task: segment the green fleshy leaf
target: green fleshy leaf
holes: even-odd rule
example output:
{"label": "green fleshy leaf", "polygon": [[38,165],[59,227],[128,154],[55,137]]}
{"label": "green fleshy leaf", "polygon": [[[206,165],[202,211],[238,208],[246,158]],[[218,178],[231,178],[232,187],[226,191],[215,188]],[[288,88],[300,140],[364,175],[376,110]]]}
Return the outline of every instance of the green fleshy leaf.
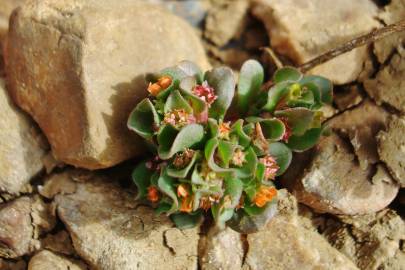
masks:
{"label": "green fleshy leaf", "polygon": [[322,134],[322,128],[312,128],[314,129],[310,129],[307,131],[301,136],[292,135],[289,139],[287,145],[291,149],[296,152],[301,152],[309,149],[316,145],[320,138]]}
{"label": "green fleshy leaf", "polygon": [[191,76],[188,76],[180,80],[179,88],[184,92],[190,94],[192,94],[193,90],[197,83],[196,78]]}
{"label": "green fleshy leaf", "polygon": [[202,126],[198,124],[190,124],[182,128],[180,131],[170,125],[166,125],[162,127],[159,131],[157,138],[159,146],[158,150],[158,154],[161,159],[168,159],[178,152],[183,151],[187,148],[189,148],[198,143],[204,138],[204,130]]}
{"label": "green fleshy leaf", "polygon": [[234,152],[237,145],[231,143],[223,140],[219,140],[218,147],[218,155],[221,161],[222,161],[222,165],[226,168],[230,167],[229,166],[229,163],[232,158]]}
{"label": "green fleshy leaf", "polygon": [[154,172],[154,171],[149,170],[146,166],[146,162],[148,161],[143,161],[136,166],[132,173],[132,179],[134,183],[137,187],[137,195],[136,199],[141,199],[146,198],[148,192],[148,188],[150,185],[150,181],[151,177]]}
{"label": "green fleshy leaf", "polygon": [[295,108],[291,108],[280,111],[275,111],[275,116],[280,117],[285,117],[287,120],[287,122],[292,131],[292,134],[295,135],[299,136],[303,135],[306,131],[312,127],[316,114],[315,112],[303,107],[297,107]]}
{"label": "green fleshy leaf", "polygon": [[184,72],[187,76],[191,76],[196,78],[197,82],[197,83],[201,84],[203,80],[203,73],[199,67],[194,63],[190,61],[186,60],[185,60],[178,63],[177,66],[180,70]]}
{"label": "green fleshy leaf", "polygon": [[158,215],[169,212],[171,210],[172,206],[173,205],[169,203],[164,201],[160,201],[157,207],[154,212],[155,212],[156,215]]}
{"label": "green fleshy leaf", "polygon": [[224,181],[225,185],[225,191],[224,196],[229,195],[231,199],[231,203],[230,208],[234,208],[239,204],[243,189],[243,183],[240,179],[229,176],[231,177],[226,177]]}
{"label": "green fleshy leaf", "polygon": [[208,121],[209,133],[209,137],[212,138],[217,137],[219,133],[219,127],[217,121],[215,119],[209,118]]}
{"label": "green fleshy leaf", "polygon": [[[256,172],[256,178],[260,184],[261,183],[264,181],[265,174],[265,170],[266,168],[264,164],[260,162],[258,162]],[[252,200],[256,192],[253,192],[255,193],[250,192],[249,197],[250,200]]]}
{"label": "green fleshy leaf", "polygon": [[263,68],[259,62],[251,59],[245,62],[242,66],[239,77],[237,92],[237,96],[238,108],[241,115],[245,114],[257,96],[260,91],[261,86],[263,82],[264,76],[264,72]]}
{"label": "green fleshy leaf", "polygon": [[187,76],[183,71],[178,68],[174,66],[174,67],[165,68],[157,74],[152,76],[152,81],[156,81],[159,78],[166,75],[166,76],[170,76],[172,78],[172,82],[170,86],[159,93],[156,97],[156,98],[161,99],[166,99],[168,96],[172,91],[177,89],[179,85],[181,79]]}
{"label": "green fleshy leaf", "polygon": [[172,177],[179,178],[186,178],[186,177],[195,163],[198,158],[199,160],[200,154],[198,151],[196,151],[193,156],[188,165],[185,167],[181,169],[178,169],[172,165],[172,164],[167,167],[167,174]]}
{"label": "green fleshy leaf", "polygon": [[283,136],[285,132],[285,127],[284,123],[280,120],[276,118],[268,118],[264,119],[259,117],[249,117],[245,119],[250,123],[259,123],[261,127],[264,137],[268,140],[276,141],[280,140]]}
{"label": "green fleshy leaf", "polygon": [[241,118],[234,123],[232,127],[231,134],[236,134],[238,138],[238,144],[245,148],[246,147],[250,144],[251,140],[251,138],[247,135],[243,129],[243,121]]}
{"label": "green fleshy leaf", "polygon": [[182,96],[178,90],[175,90],[171,92],[164,106],[164,112],[167,113],[173,110],[178,109],[183,109],[188,113],[193,113],[193,110],[189,104]]}
{"label": "green fleshy leaf", "polygon": [[289,82],[296,82],[300,80],[303,76],[301,72],[297,69],[293,67],[284,67],[280,69],[279,69],[274,73],[273,80],[276,84],[279,83],[288,81]]}
{"label": "green fleshy leaf", "polygon": [[290,165],[292,158],[292,153],[289,147],[287,147],[284,143],[278,142],[274,142],[269,145],[269,154],[273,157],[274,157],[279,167],[279,169],[277,172],[277,176],[282,175]]}
{"label": "green fleshy leaf", "polygon": [[232,218],[234,211],[234,209],[232,208],[225,208],[222,203],[218,203],[220,204],[216,204],[212,205],[211,209],[212,215],[214,219],[217,226],[222,229],[225,227],[225,223],[230,219]]}
{"label": "green fleshy leaf", "polygon": [[205,156],[205,158],[207,161],[209,168],[215,172],[231,172],[235,170],[230,168],[225,168],[221,167],[215,163],[214,156],[219,143],[219,140],[215,138],[212,138],[206,143],[204,152]]}
{"label": "green fleshy leaf", "polygon": [[209,117],[217,119],[223,119],[228,109],[231,104],[234,94],[235,88],[235,79],[233,73],[231,69],[227,67],[219,67],[205,73],[205,80],[208,82],[209,86],[213,87],[217,96],[217,98],[211,106],[209,110]]}
{"label": "green fleshy leaf", "polygon": [[188,229],[193,228],[200,225],[201,224],[203,220],[203,216],[201,211],[196,211],[198,212],[188,213],[175,213],[170,215],[170,218],[177,228],[182,229]]}
{"label": "green fleshy leaf", "polygon": [[179,205],[178,199],[176,193],[175,184],[176,182],[174,178],[170,177],[167,173],[166,168],[165,168],[158,179],[158,187],[160,191],[172,199],[173,203],[172,208],[167,212],[170,213],[175,211],[178,209]]}
{"label": "green fleshy leaf", "polygon": [[154,127],[158,127],[160,123],[159,116],[154,107],[151,101],[147,98],[138,103],[138,104],[131,113],[128,120],[127,125],[129,129],[134,131],[140,136],[148,140],[151,140],[154,134]]}
{"label": "green fleshy leaf", "polygon": [[289,87],[293,84],[292,83],[287,81],[288,82],[284,82],[278,83],[270,88],[267,94],[267,100],[266,104],[261,108],[266,111],[273,112],[276,108],[279,101],[286,96],[289,91]]}
{"label": "green fleshy leaf", "polygon": [[235,171],[235,176],[242,178],[251,177],[255,174],[256,168],[258,163],[258,159],[256,154],[252,147],[249,147],[245,153],[246,155],[245,154],[246,163],[240,168],[236,168]]}
{"label": "green fleshy leaf", "polygon": [[312,83],[316,85],[319,89],[321,93],[321,101],[326,104],[331,104],[333,100],[333,85],[330,80],[327,79],[323,77],[315,75],[307,75],[302,78],[300,82],[301,84]]}
{"label": "green fleshy leaf", "polygon": [[198,171],[198,166],[195,166],[193,172],[192,171],[191,182],[192,184],[201,185],[205,185],[206,183],[202,177],[200,175]]}
{"label": "green fleshy leaf", "polygon": [[309,82],[307,82],[302,84],[302,87],[308,89],[308,91],[312,92],[314,102],[312,106],[309,108],[314,109],[318,109],[322,106],[321,93],[319,88],[315,83]]}

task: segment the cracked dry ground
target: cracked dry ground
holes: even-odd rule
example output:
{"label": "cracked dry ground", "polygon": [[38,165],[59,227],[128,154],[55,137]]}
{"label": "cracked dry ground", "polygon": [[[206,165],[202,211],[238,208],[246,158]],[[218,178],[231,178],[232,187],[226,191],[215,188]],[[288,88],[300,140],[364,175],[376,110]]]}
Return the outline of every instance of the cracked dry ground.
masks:
{"label": "cracked dry ground", "polygon": [[[0,44],[3,48],[0,67],[0,270],[97,269],[109,270],[148,269],[376,269],[405,270],[405,191],[405,33],[395,34],[368,46],[356,49],[310,71],[331,78],[336,86],[334,104],[323,111],[332,133],[320,142],[318,146],[306,153],[295,154],[292,167],[276,183],[280,190],[277,216],[260,232],[244,236],[229,229],[218,231],[208,219],[199,229],[177,230],[167,217],[154,215],[152,209],[135,200],[136,190],[130,179],[131,170],[139,159],[127,159],[142,150],[129,143],[128,133],[120,122],[136,101],[128,99],[144,90],[144,84],[136,79],[145,72],[162,68],[186,57],[205,67],[225,64],[237,71],[247,58],[257,58],[263,63],[269,76],[275,69],[275,59],[259,48],[268,47],[285,64],[300,64],[358,35],[405,18],[405,1],[339,0],[234,0],[168,1],[158,0],[136,1],[125,0],[119,5],[107,0],[1,0],[0,5]],[[143,22],[152,9],[155,20]],[[171,41],[159,44],[161,35]],[[11,11],[21,5],[20,9],[14,12],[8,24]],[[91,80],[85,81],[80,74],[87,74]],[[152,2],[162,7],[154,7],[145,2]],[[98,170],[93,167],[111,167]],[[181,39],[185,34],[190,40]]]}

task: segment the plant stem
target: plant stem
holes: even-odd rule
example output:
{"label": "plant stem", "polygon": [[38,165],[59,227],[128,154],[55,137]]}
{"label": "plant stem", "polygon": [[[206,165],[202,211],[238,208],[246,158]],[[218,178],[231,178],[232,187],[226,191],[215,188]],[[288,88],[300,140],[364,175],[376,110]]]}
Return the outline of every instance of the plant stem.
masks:
{"label": "plant stem", "polygon": [[338,56],[354,49],[361,46],[374,42],[394,33],[404,31],[405,29],[405,19],[378,29],[376,29],[369,33],[355,38],[337,47],[332,49],[309,61],[303,64],[298,67],[303,73]]}

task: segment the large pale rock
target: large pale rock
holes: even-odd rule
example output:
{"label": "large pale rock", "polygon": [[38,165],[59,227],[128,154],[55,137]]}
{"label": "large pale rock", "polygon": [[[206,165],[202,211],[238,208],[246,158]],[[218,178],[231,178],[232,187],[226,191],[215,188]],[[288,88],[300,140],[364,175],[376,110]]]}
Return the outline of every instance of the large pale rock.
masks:
{"label": "large pale rock", "polygon": [[405,75],[405,49],[402,47],[400,47],[397,54],[396,52],[389,61],[389,63],[380,70],[374,78],[370,79],[364,81],[364,85],[365,89],[370,96],[379,104],[385,103],[402,112],[405,113],[405,83],[404,79]]}
{"label": "large pale rock", "polygon": [[22,190],[26,184],[28,184],[32,177],[36,175],[43,167],[41,157],[45,155],[45,152],[41,145],[40,135],[38,131],[33,125],[29,118],[16,108],[10,99],[5,89],[4,81],[0,78],[0,193],[4,192],[16,194]]}
{"label": "large pale rock", "polygon": [[329,245],[325,239],[315,231],[305,228],[299,221],[295,199],[292,195],[287,195],[279,201],[279,214],[270,221],[267,227],[257,233],[247,235],[248,246],[248,250],[243,268],[247,270],[261,270],[272,269],[279,270],[290,269],[339,269],[343,270],[354,269],[359,269],[348,258]]}
{"label": "large pale rock", "polygon": [[380,210],[387,206],[395,197],[398,192],[399,187],[383,166],[379,164],[362,169],[359,165],[355,155],[352,151],[352,147],[333,132],[330,136],[322,138],[317,147],[310,153],[302,154],[295,157],[292,164],[297,164],[297,166],[288,171],[283,177],[283,182],[296,197],[301,202],[320,212],[325,212],[337,214],[345,214],[350,215],[372,213]]}
{"label": "large pale rock", "polygon": [[126,121],[130,112],[137,102],[147,94],[143,77],[146,72],[154,72],[185,59],[197,62],[204,70],[209,66],[201,44],[193,29],[183,20],[156,6],[139,1],[77,0],[36,0],[22,6],[11,18],[7,45],[5,50],[6,70],[10,86],[10,92],[17,104],[33,116],[49,140],[55,157],[60,160],[73,165],[92,169],[109,167],[129,158],[142,151],[140,139],[126,128]]}
{"label": "large pale rock", "polygon": [[65,257],[46,250],[43,250],[31,258],[28,266],[28,270],[51,270],[49,269],[56,270],[84,270],[88,269],[85,264],[77,260],[69,259]]}
{"label": "large pale rock", "polygon": [[242,240],[242,236],[238,233],[228,228],[224,230],[220,230],[215,227],[211,227],[206,235],[200,239],[199,248],[199,252],[200,266],[202,270],[214,270],[218,269],[227,270],[241,269],[243,261],[244,251],[244,244]]}
{"label": "large pale rock", "polygon": [[405,222],[394,210],[384,210],[378,213],[362,216],[352,216],[354,217],[343,216],[339,217],[339,222],[335,219],[329,221],[326,230],[322,233],[332,245],[355,262],[360,269],[370,270],[385,269],[395,270],[403,269],[405,258],[405,253],[402,242],[405,240]]}
{"label": "large pale rock", "polygon": [[400,118],[398,117],[393,117],[389,122],[387,131],[381,131],[378,135],[378,143],[379,141],[378,151],[382,160],[384,161],[392,175],[398,182],[402,186],[400,187],[405,187],[405,124],[405,117]]}
{"label": "large pale rock", "polygon": [[[278,53],[288,56],[297,64],[301,64],[357,36],[368,32],[379,25],[374,18],[377,14],[377,6],[370,0],[360,0],[356,1],[348,0],[286,0],[282,1],[274,0],[254,0],[253,14],[263,21],[269,33],[271,45]],[[329,78],[336,84],[344,84],[355,80],[362,70],[364,63],[368,56],[366,46],[349,52],[313,69],[311,73],[322,75]]]}
{"label": "large pale rock", "polygon": [[116,270],[137,269],[197,269],[198,228],[181,231],[173,226],[166,216],[156,216],[153,210],[136,202],[134,194],[124,189],[120,188],[116,181],[109,181],[103,178],[95,177],[89,181],[81,183],[76,183],[76,189],[75,193],[55,196],[59,216],[66,226],[71,236],[74,247],[80,256],[96,269]]}

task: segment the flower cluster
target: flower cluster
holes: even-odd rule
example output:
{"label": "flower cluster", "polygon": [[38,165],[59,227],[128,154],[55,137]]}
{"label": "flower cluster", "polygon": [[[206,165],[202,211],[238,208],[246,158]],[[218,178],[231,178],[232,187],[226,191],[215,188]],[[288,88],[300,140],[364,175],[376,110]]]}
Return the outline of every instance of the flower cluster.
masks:
{"label": "flower cluster", "polygon": [[[262,89],[264,74],[262,66],[256,61],[250,59],[242,67],[237,84],[231,69],[225,67],[215,68],[204,73],[193,63],[186,61],[153,75],[147,89],[150,95],[139,103],[129,116],[128,127],[146,140],[152,149],[152,158],[138,164],[133,173],[133,180],[138,189],[138,197],[152,204],[158,213],[167,213],[178,227],[185,228],[197,225],[202,219],[205,213],[210,213],[219,226],[227,225],[240,232],[252,232],[263,226],[276,212],[277,190],[275,186],[275,179],[285,172],[290,164],[293,151],[303,151],[315,145],[323,131],[321,106],[332,101],[332,85],[328,80],[319,76],[304,76],[297,70],[290,67],[283,68],[275,72],[270,89]],[[234,110],[239,112],[239,119],[228,120],[225,115],[232,104],[238,107]]]}

